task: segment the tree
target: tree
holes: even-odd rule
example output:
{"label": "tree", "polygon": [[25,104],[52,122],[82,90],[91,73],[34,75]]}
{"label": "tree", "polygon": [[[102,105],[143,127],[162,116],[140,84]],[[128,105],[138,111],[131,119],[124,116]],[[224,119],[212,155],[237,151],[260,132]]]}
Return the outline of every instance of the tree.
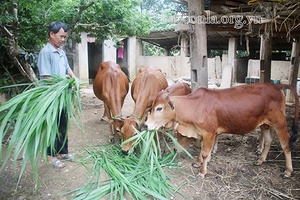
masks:
{"label": "tree", "polygon": [[115,38],[123,36],[130,36],[147,34],[150,29],[149,20],[146,15],[140,12],[138,8],[140,4],[140,0],[104,0],[100,1],[94,0],[54,0],[50,1],[46,0],[6,0],[2,5],[0,9],[1,13],[0,18],[0,80],[9,80],[10,84],[18,81],[13,77],[20,72],[27,81],[32,82],[36,80],[36,74],[34,68],[34,63],[30,63],[29,58],[36,55],[31,52],[38,52],[47,41],[48,36],[47,31],[48,24],[52,21],[63,21],[69,26],[69,39],[80,42],[80,32],[87,32],[96,37],[100,41],[109,38]]}

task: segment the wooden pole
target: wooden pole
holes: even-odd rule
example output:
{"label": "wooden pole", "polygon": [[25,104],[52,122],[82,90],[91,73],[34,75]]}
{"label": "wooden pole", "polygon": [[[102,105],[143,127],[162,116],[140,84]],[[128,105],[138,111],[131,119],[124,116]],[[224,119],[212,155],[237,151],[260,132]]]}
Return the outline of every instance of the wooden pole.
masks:
{"label": "wooden pole", "polygon": [[260,82],[271,82],[271,68],[272,50],[272,42],[271,27],[271,23],[269,23],[265,25],[265,29],[264,34],[261,35],[260,55]]}
{"label": "wooden pole", "polygon": [[190,57],[191,71],[191,81],[192,91],[200,87],[208,87],[208,80],[207,57],[207,39],[206,20],[204,16],[203,11],[205,9],[204,4],[204,0],[189,0],[188,3],[189,15],[190,37],[191,53]]}
{"label": "wooden pole", "polygon": [[[300,39],[299,37],[295,37],[293,42],[291,54],[291,60],[290,71],[289,80],[289,84],[293,86],[297,89],[298,95],[300,94],[300,88],[297,88],[297,83],[299,67],[299,62],[300,44]],[[286,101],[289,102],[294,102],[294,96],[289,92],[291,91],[287,90],[286,97]]]}

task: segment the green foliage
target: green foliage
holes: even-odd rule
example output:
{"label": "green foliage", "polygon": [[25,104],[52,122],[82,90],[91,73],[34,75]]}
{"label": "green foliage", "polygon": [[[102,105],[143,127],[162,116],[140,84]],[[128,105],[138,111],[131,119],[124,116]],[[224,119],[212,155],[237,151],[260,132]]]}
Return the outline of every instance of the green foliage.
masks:
{"label": "green foliage", "polygon": [[163,56],[165,52],[165,49],[147,42],[142,42],[143,51],[143,55],[146,56]]}
{"label": "green foliage", "polygon": [[30,53],[39,52],[42,47],[46,44],[48,37],[47,31],[49,23],[53,21],[61,21],[66,23],[69,28],[69,35],[68,39],[74,39],[80,43],[80,32],[86,32],[96,37],[100,41],[109,38],[117,39],[118,37],[127,36],[143,35],[149,33],[150,29],[150,25],[149,18],[143,13],[139,11],[140,0],[103,0],[99,1],[91,0],[54,0],[50,1],[44,0],[22,0],[20,1],[7,1],[3,2],[0,9],[1,13],[0,18],[0,72],[2,67],[10,68],[15,65],[12,52],[17,55],[19,51]]}
{"label": "green foliage", "polygon": [[154,0],[144,0],[141,4],[141,8],[143,12],[147,13],[151,20],[151,30],[153,31],[164,30],[168,30],[173,28],[177,25],[174,23],[170,23],[169,18],[172,17],[176,16],[177,12],[175,11],[176,9],[177,4],[169,0],[158,0],[160,1]]}
{"label": "green foliage", "polygon": [[[113,200],[114,199],[127,199],[127,195],[131,199],[141,199],[145,200],[150,199],[170,199],[170,197],[174,196],[174,192],[179,192],[176,188],[168,182],[169,178],[164,172],[164,168],[172,168],[179,167],[179,163],[175,162],[176,154],[173,152],[163,156],[160,147],[155,141],[159,138],[157,131],[144,131],[136,133],[136,135],[123,143],[129,142],[131,140],[135,140],[136,151],[126,157],[120,150],[120,146],[111,145],[90,149],[86,149],[89,155],[80,162],[92,172],[87,176],[91,178],[85,185],[73,191],[76,200],[87,199],[100,199],[105,198]],[[174,141],[176,141],[176,139],[165,131],[164,133]]]}
{"label": "green foliage", "polygon": [[[47,159],[47,147],[49,146],[53,148],[55,138],[58,133],[58,123],[62,109],[66,109],[69,118],[77,124],[73,114],[80,114],[81,110],[79,87],[79,81],[73,78],[69,79],[58,77],[54,77],[52,78],[39,81],[30,85],[27,90],[26,90],[0,106],[0,161],[1,159],[0,171],[4,169],[9,158],[12,158],[15,166],[19,155],[21,154],[23,159],[22,165],[19,177],[19,181],[22,176],[28,161],[31,165],[33,178],[36,184],[38,183],[38,162],[42,155],[45,160]],[[3,145],[7,145],[7,150],[3,159],[2,158]],[[4,138],[8,133],[10,140],[4,142]]]}
{"label": "green foliage", "polygon": [[[167,50],[159,46],[143,41],[142,43],[143,51],[143,55],[146,56],[165,56],[166,51]],[[175,56],[180,55],[180,49],[178,48],[172,48],[169,53],[170,55],[168,56]]]}
{"label": "green foliage", "polygon": [[[82,32],[87,32],[102,39],[105,39],[109,37],[115,37],[116,35],[123,36],[143,35],[149,32],[149,20],[147,16],[138,11],[139,1],[137,0],[104,0],[100,1],[76,0],[55,0],[51,1],[41,0],[22,0],[17,3],[19,26],[19,44],[21,48],[29,50],[40,50],[41,46],[46,42],[48,37],[47,32],[47,27],[51,21],[62,21],[66,23],[72,31],[71,39]],[[7,13],[7,15],[1,16],[0,21],[2,25],[6,26],[13,22],[14,20],[12,13]],[[5,10],[12,6],[8,1],[1,9]]]}
{"label": "green foliage", "polygon": [[[176,11],[178,10],[183,11],[183,7],[177,6],[179,5],[175,2],[171,0],[144,0],[141,4],[141,8],[142,12],[147,13],[152,23],[151,24],[151,31],[157,31],[170,30],[174,29],[177,24],[179,23],[183,23],[182,20],[183,17],[181,12]],[[143,51],[144,49],[143,55],[148,56],[161,56],[165,55],[165,50],[157,45],[151,44],[144,42],[143,45]],[[174,48],[170,50],[170,56],[179,55],[180,52],[175,48]]]}

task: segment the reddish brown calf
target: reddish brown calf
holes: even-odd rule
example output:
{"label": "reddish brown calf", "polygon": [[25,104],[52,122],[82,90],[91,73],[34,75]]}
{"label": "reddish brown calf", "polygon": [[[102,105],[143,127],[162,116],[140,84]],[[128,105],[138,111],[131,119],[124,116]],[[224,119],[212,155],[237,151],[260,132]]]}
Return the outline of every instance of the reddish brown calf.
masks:
{"label": "reddish brown calf", "polygon": [[[124,141],[132,137],[136,133],[135,129],[140,130],[140,127],[144,124],[145,118],[147,114],[151,108],[152,103],[156,96],[157,96],[158,92],[164,89],[168,86],[167,80],[166,80],[165,76],[160,69],[144,67],[139,70],[138,76],[134,80],[131,87],[131,93],[132,97],[135,102],[135,106],[133,112],[129,117],[124,120],[124,124],[121,130],[123,137]],[[132,146],[133,141],[122,144],[122,153],[128,154],[133,151]]]}
{"label": "reddish brown calf", "polygon": [[[153,104],[151,113],[145,123],[149,129],[157,129],[171,122],[178,123],[177,131],[185,136],[203,140],[203,147],[199,156],[204,161],[201,166],[199,176],[204,177],[207,172],[207,162],[217,135],[224,133],[237,134],[245,134],[262,125],[267,127],[271,126],[276,132],[285,155],[286,163],[285,177],[290,177],[293,169],[290,148],[296,140],[298,135],[298,122],[299,100],[295,89],[288,85],[276,85],[269,83],[258,83],[240,86],[227,89],[217,90],[212,90],[204,88],[199,88],[189,95],[183,96],[169,96],[168,92],[161,93],[155,100]],[[289,135],[287,125],[285,111],[285,97],[281,89],[283,88],[289,88],[295,96],[295,112],[291,136]],[[269,131],[264,131],[264,140],[265,146],[261,155],[256,164],[260,165],[265,161],[270,148],[273,137]]]}
{"label": "reddish brown calf", "polygon": [[106,61],[108,62],[103,62],[99,65],[98,69],[97,74],[94,80],[93,89],[95,96],[102,101],[103,101],[105,110],[102,119],[112,124],[114,128],[111,132],[111,134],[115,135],[114,132],[119,134],[122,124],[122,108],[124,101],[129,89],[129,84],[128,79],[125,73],[121,69],[119,65],[111,61]]}

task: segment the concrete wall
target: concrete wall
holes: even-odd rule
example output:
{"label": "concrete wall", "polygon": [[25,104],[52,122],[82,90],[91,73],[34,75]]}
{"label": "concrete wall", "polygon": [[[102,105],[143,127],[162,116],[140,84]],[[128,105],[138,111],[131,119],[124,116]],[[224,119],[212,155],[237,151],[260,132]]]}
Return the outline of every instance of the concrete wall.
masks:
{"label": "concrete wall", "polygon": [[221,79],[222,75],[222,62],[220,56],[216,56],[215,58],[209,58],[207,59],[208,65],[208,75],[209,79]]}
{"label": "concrete wall", "polygon": [[[141,56],[141,42],[134,37],[127,39],[127,45],[126,49],[127,53],[127,65],[129,74],[131,80],[134,79],[139,68],[143,66],[150,66],[160,68],[166,75],[168,79],[177,79],[181,77],[185,77],[190,78],[191,72],[189,60],[191,58],[184,56]],[[81,43],[76,46],[77,56],[75,56],[74,65],[74,70],[77,76],[83,81],[87,81],[89,78],[89,70],[87,40],[87,34],[82,32]],[[223,70],[226,63],[227,55],[223,55],[222,59],[218,56],[214,58],[208,58],[208,76],[210,81],[215,80],[214,82],[222,82],[222,74]],[[271,79],[288,80],[290,72],[290,61],[272,61]],[[116,62],[117,53],[114,42],[110,40],[106,40],[102,45],[102,61],[112,60],[112,61]],[[259,60],[248,60],[248,66],[247,77],[259,77],[259,73],[260,69]],[[238,59],[234,59],[239,64],[240,66]],[[237,73],[240,69],[236,69]],[[298,76],[300,78],[300,70]],[[240,76],[240,80],[244,79]],[[237,76],[233,78],[236,80]]]}
{"label": "concrete wall", "polygon": [[[190,80],[191,72],[189,60],[189,57],[181,56],[137,56],[136,64],[137,70],[131,70],[132,75],[131,77],[133,80],[135,76],[138,69],[143,66],[150,66],[154,67],[159,68],[166,74],[167,79],[175,80],[179,79],[183,77]],[[222,61],[220,57],[221,56],[218,56],[214,58],[209,58],[207,59],[208,63],[208,78],[210,83],[208,84],[218,84],[221,82],[222,76],[222,68],[225,66],[222,66]],[[225,54],[223,57],[227,58]]]}
{"label": "concrete wall", "polygon": [[137,56],[136,64],[137,70],[141,67],[146,66],[160,68],[166,75],[166,77],[171,79],[173,78],[175,79],[181,77],[190,77],[190,70],[189,57],[179,56]]}
{"label": "concrete wall", "polygon": [[110,60],[114,62],[116,62],[117,53],[116,50],[115,45],[117,44],[111,40],[105,40],[102,46],[103,50],[102,53],[103,53],[102,57],[103,59],[102,63],[104,61],[108,61]]}
{"label": "concrete wall", "polygon": [[128,70],[130,81],[131,79],[132,81],[136,74],[136,68],[137,63],[136,62],[138,53],[137,48],[138,43],[136,37],[131,37],[129,38],[128,38],[127,42],[128,62]]}
{"label": "concrete wall", "polygon": [[76,56],[77,60],[74,63],[74,71],[75,75],[79,77],[80,80],[84,82],[88,82],[89,78],[88,58],[88,54],[87,37],[87,33],[82,33],[81,36],[81,43],[77,44],[77,46],[78,56]]}
{"label": "concrete wall", "polygon": [[[291,65],[290,61],[272,61],[271,64],[271,77],[272,79],[283,80],[288,80],[288,79],[290,72],[290,65]],[[259,77],[260,75],[260,61],[258,60],[254,60],[250,59],[248,62],[248,70],[247,77]],[[300,72],[299,70],[298,77],[300,77]]]}

